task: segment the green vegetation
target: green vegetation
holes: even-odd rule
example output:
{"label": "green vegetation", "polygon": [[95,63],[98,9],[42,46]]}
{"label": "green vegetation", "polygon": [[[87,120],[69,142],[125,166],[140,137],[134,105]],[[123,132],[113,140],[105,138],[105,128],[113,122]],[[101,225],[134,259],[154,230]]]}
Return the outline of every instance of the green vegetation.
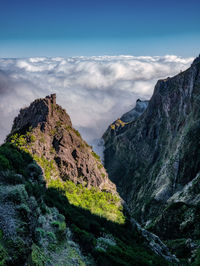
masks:
{"label": "green vegetation", "polygon": [[195,266],[199,266],[200,260],[200,249],[199,247],[196,253],[196,256],[195,261],[190,265]]}
{"label": "green vegetation", "polygon": [[115,130],[117,126],[117,129],[119,127],[123,127],[128,123],[126,123],[119,119],[117,119],[114,123],[110,125],[111,129],[114,130]]}
{"label": "green vegetation", "polygon": [[3,233],[1,229],[0,231],[0,266],[2,266],[6,265],[6,261],[8,256],[7,252],[3,245]]}
{"label": "green vegetation", "polygon": [[97,160],[100,162],[101,162],[100,156],[98,155],[93,151],[92,152],[92,156]]}
{"label": "green vegetation", "polygon": [[[74,205],[91,211],[91,213],[107,218],[109,220],[123,224],[125,219],[119,197],[110,193],[101,191],[96,188],[89,189],[84,187],[80,184],[76,185],[71,181],[63,181],[59,178],[59,174],[56,168],[56,164],[54,160],[48,161],[44,156],[40,157],[37,155],[33,155],[34,160],[40,165],[44,172],[44,173],[48,188],[49,187],[57,189],[63,193],[68,199],[70,203]],[[20,135],[16,134],[11,138],[11,142],[18,148],[28,152],[27,141],[26,135],[18,136]],[[92,154],[96,160],[100,161],[100,157],[96,153],[92,151]],[[102,173],[102,177],[104,178],[106,174]],[[10,162],[8,161],[4,164],[6,165]],[[54,152],[53,147],[51,152]]]}
{"label": "green vegetation", "polygon": [[101,164],[99,164],[97,165],[98,169],[104,168],[103,167],[103,165]]}
{"label": "green vegetation", "polygon": [[60,121],[56,121],[56,127],[58,127],[58,128],[62,126],[62,122],[59,120]]}
{"label": "green vegetation", "polygon": [[[143,240],[133,228],[129,221],[125,219],[120,208],[119,199],[111,194],[93,189],[84,188],[80,185],[76,185],[70,181],[64,182],[58,178],[54,179],[50,178],[48,182],[49,186],[46,190],[45,185],[41,178],[41,171],[29,154],[12,145],[7,143],[0,147],[0,156],[9,162],[9,170],[4,163],[4,170],[10,171],[11,178],[7,178],[8,174],[1,175],[1,182],[6,182],[7,186],[10,184],[15,184],[15,177],[17,181],[16,185],[12,185],[8,200],[14,203],[20,220],[20,225],[16,231],[17,236],[12,239],[8,238],[2,242],[2,231],[0,234],[0,265],[7,265],[7,259],[11,257],[13,265],[24,265],[28,257],[31,265],[46,265],[52,261],[51,254],[62,249],[62,245],[66,245],[66,226],[70,228],[73,234],[73,241],[79,242],[82,252],[87,256],[89,253],[98,265],[168,265],[165,261],[157,256],[151,251],[147,247],[143,246]],[[52,164],[43,158],[37,158],[43,166],[47,175],[51,177],[51,171],[55,170]],[[56,217],[48,226],[47,232],[42,225],[48,223],[47,216],[52,217]],[[98,244],[107,243],[104,250],[100,249]],[[31,237],[31,242],[27,241],[27,237]],[[109,213],[115,216],[109,218]],[[110,246],[111,239],[114,244]],[[89,210],[91,208],[96,215]],[[48,251],[44,249],[46,244]],[[35,211],[30,211],[32,207]],[[56,249],[52,247],[56,244]]]}
{"label": "green vegetation", "polygon": [[0,146],[0,170],[14,170],[18,172],[20,174],[27,176],[26,168],[27,166],[32,160],[31,156],[27,153],[16,148],[15,147],[14,145],[7,143]]}
{"label": "green vegetation", "polygon": [[170,250],[173,254],[176,254],[176,256],[184,261],[187,261],[187,259],[190,255],[190,250],[187,244],[186,243],[187,239],[183,238],[184,239],[180,239],[170,240],[166,241],[166,243]]}
{"label": "green vegetation", "polygon": [[91,213],[107,218],[109,220],[119,223],[124,223],[125,219],[119,197],[110,193],[101,191],[94,187],[90,189],[84,187],[80,184],[76,185],[71,181],[66,181],[64,182],[58,178],[50,181],[48,185],[49,188],[53,188],[58,190],[66,196],[70,203],[74,205],[91,211]]}
{"label": "green vegetation", "polygon": [[73,128],[72,127],[73,132],[79,137],[81,137],[81,135],[78,130],[77,130]]}
{"label": "green vegetation", "polygon": [[[72,231],[74,236],[74,240],[79,243],[85,255],[91,254],[98,265],[142,265],[168,265],[168,263],[151,252],[147,247],[143,246],[143,240],[135,230],[133,230],[132,226],[128,220],[123,224],[114,223],[98,215],[91,214],[91,212],[82,208],[71,205],[63,193],[58,192],[58,190],[50,187],[45,195],[45,202],[50,207],[56,207],[66,218],[66,220]],[[108,234],[110,239],[104,239],[108,243],[106,249],[103,250],[99,248],[99,238],[107,238]],[[110,240],[111,236],[115,245],[109,245]]]}
{"label": "green vegetation", "polygon": [[59,239],[61,240],[65,238],[66,230],[66,225],[65,221],[54,221],[53,223],[52,221],[52,225],[55,229],[56,227],[56,234],[58,238]]}
{"label": "green vegetation", "polygon": [[47,182],[48,185],[50,181],[50,180],[54,178],[54,177],[59,175],[58,174],[55,164],[55,161],[53,160],[48,161],[44,156],[40,157],[36,155],[33,156],[33,157],[36,162],[40,165],[44,172],[45,178]]}
{"label": "green vegetation", "polygon": [[30,151],[29,150],[29,149],[36,140],[36,138],[31,131],[27,131],[25,135],[21,135],[18,133],[15,134],[10,137],[10,142],[16,146],[17,147],[25,151],[26,152]]}
{"label": "green vegetation", "polygon": [[81,135],[78,130],[75,129],[70,126],[65,126],[65,128],[68,132],[73,131],[77,136],[81,138]]}
{"label": "green vegetation", "polygon": [[33,266],[42,266],[46,265],[47,260],[45,254],[42,252],[40,247],[39,247],[35,244],[32,245],[31,261]]}

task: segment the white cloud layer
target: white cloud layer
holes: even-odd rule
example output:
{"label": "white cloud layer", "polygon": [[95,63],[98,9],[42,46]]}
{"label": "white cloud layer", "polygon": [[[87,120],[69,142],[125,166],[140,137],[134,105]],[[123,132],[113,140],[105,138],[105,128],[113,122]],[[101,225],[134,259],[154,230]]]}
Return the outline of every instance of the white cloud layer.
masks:
{"label": "white cloud layer", "polygon": [[20,108],[27,105],[36,98],[45,96],[51,93],[57,93],[57,102],[65,108],[71,117],[74,126],[79,129],[83,137],[91,143],[92,140],[100,137],[110,123],[135,106],[136,98],[146,99],[150,98],[157,80],[163,78],[174,75],[189,67],[194,58],[183,58],[173,55],[167,55],[162,57],[156,56],[152,57],[148,56],[133,57],[135,56],[110,56],[88,57],[62,58],[37,58],[15,59],[0,59],[0,129],[0,142],[2,142],[11,129],[13,119],[18,113]]}

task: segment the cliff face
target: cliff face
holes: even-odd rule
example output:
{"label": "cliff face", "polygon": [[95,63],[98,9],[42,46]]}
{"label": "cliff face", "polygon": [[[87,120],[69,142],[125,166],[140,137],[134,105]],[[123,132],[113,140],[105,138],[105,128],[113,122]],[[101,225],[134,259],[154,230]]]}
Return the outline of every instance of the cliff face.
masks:
{"label": "cliff face", "polygon": [[[70,118],[64,109],[60,106],[56,104],[56,96],[54,94],[43,99],[36,100],[27,108],[21,110],[19,115],[15,118],[11,133],[10,141],[15,142],[15,136],[24,135],[27,144],[25,145],[33,156],[41,158],[43,157],[47,160],[52,162],[55,169],[54,176],[59,175],[63,181],[70,180],[77,184],[81,184],[89,188],[93,187],[97,187],[101,190],[105,190],[115,192],[115,185],[109,180],[106,172],[100,161],[99,157],[93,152],[91,147],[82,139],[78,131],[73,128]],[[25,133],[29,132],[28,137]],[[32,140],[30,137],[31,134]]]}
{"label": "cliff face", "polygon": [[199,215],[198,213],[200,201],[199,177],[200,169],[200,77],[200,57],[193,62],[190,68],[174,77],[158,81],[155,87],[153,95],[144,113],[139,116],[134,120],[128,123],[122,121],[123,126],[117,127],[110,126],[103,136],[105,143],[105,166],[111,179],[117,185],[119,193],[127,203],[130,208],[132,215],[164,239],[182,238],[192,236],[193,239],[200,239],[200,230],[198,221]]}

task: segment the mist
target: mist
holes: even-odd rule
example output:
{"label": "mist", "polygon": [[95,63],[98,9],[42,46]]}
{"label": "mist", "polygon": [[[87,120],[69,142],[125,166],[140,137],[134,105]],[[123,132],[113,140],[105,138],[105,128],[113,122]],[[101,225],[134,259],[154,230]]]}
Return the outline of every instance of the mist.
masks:
{"label": "mist", "polygon": [[59,57],[55,58],[48,58],[44,57],[36,58],[14,59],[0,59],[0,111],[1,115],[0,122],[0,142],[2,143],[11,129],[13,120],[21,108],[29,105],[34,99],[44,97],[52,93],[57,93],[57,103],[66,109],[72,120],[73,126],[79,130],[84,139],[91,144],[96,143],[96,139],[99,139],[110,123],[135,106],[135,103],[138,98],[143,99],[150,99],[157,80],[175,75],[189,67],[194,58],[184,58],[173,55],[167,55],[165,56],[142,56],[138,57],[130,56],[105,56],[83,57],[63,58]]}

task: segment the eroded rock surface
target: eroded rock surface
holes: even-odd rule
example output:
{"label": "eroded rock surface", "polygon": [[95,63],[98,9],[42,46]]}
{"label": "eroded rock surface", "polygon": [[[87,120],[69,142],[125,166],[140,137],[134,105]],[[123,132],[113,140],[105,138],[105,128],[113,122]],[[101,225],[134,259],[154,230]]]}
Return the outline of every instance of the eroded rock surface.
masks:
{"label": "eroded rock surface", "polygon": [[30,131],[34,139],[29,147],[31,154],[38,156],[41,158],[42,156],[49,161],[53,160],[55,163],[55,168],[58,172],[60,177],[64,180],[71,180],[75,183],[81,184],[88,187],[98,187],[100,190],[115,191],[115,185],[109,180],[106,172],[98,156],[94,153],[92,149],[81,137],[78,131],[73,128],[70,118],[64,109],[60,106],[56,104],[56,95],[53,94],[43,99],[37,99],[28,107],[21,110],[19,115],[15,118],[11,133],[12,136],[17,133],[22,134]]}
{"label": "eroded rock surface", "polygon": [[103,137],[105,142],[105,166],[111,179],[117,186],[120,194],[127,203],[133,216],[140,222],[158,235],[163,239],[185,239],[185,244],[190,236],[196,242],[200,237],[199,215],[200,197],[199,181],[200,167],[200,67],[200,56],[194,60],[190,68],[174,77],[160,80],[156,84],[153,95],[145,111],[138,117],[132,121],[127,123],[122,121],[120,126],[117,127],[112,124],[105,133]]}

